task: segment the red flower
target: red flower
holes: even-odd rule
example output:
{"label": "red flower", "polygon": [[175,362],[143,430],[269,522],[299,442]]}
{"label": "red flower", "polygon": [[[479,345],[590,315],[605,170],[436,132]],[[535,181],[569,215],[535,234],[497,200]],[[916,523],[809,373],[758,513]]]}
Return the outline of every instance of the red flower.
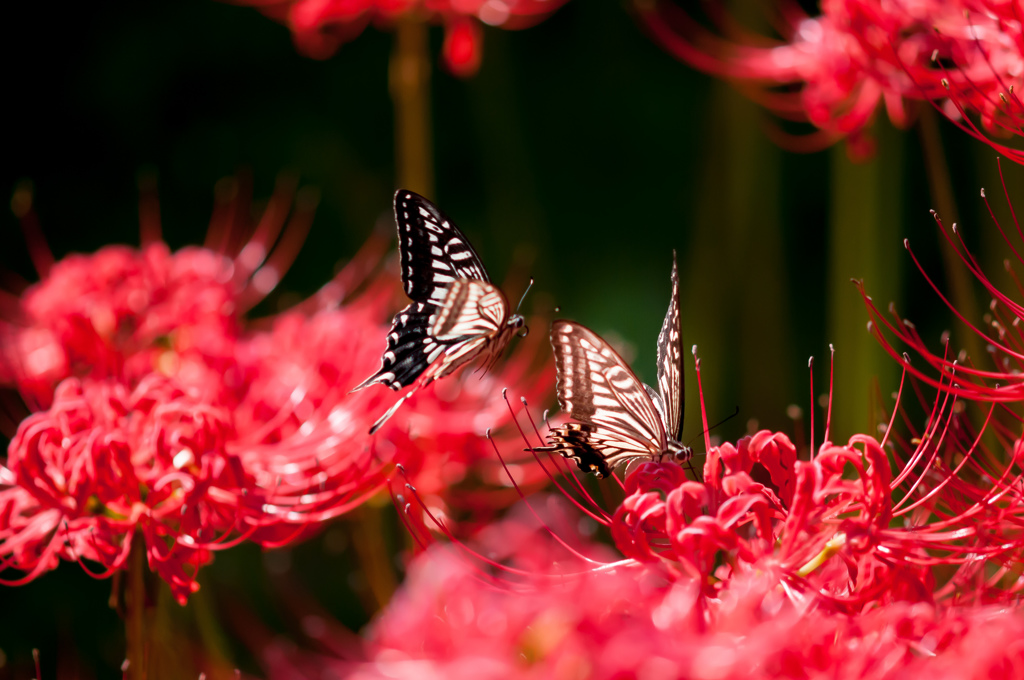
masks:
{"label": "red flower", "polygon": [[[1024,617],[1017,606],[938,605],[897,599],[839,612],[812,589],[800,592],[790,586],[780,566],[768,563],[740,568],[719,584],[715,598],[704,596],[700,580],[673,576],[670,565],[621,562],[585,569],[535,523],[513,518],[487,530],[476,546],[505,566],[483,569],[449,546],[436,546],[413,561],[406,582],[368,632],[362,658],[343,659],[275,647],[262,650],[269,678],[320,678],[325,673],[361,680],[396,677],[441,678],[678,678],[891,678],[933,676],[940,678],[1010,678],[1024,666]],[[600,546],[589,545],[573,540],[591,559],[602,555]],[[343,648],[329,636],[318,640],[320,648]],[[546,513],[549,520],[573,520],[561,511]]]}
{"label": "red flower", "polygon": [[[481,481],[494,482],[498,465],[483,434],[491,428],[508,438],[510,409],[501,398],[504,385],[518,386],[527,397],[540,397],[547,374],[535,360],[539,342],[526,346],[492,373],[477,376],[467,373],[417,395],[406,413],[373,438],[366,433],[392,394],[348,391],[379,364],[379,344],[402,297],[397,275],[385,270],[376,275],[386,243],[377,236],[317,295],[255,329],[247,329],[242,313],[273,288],[293,258],[312,213],[302,204],[274,251],[268,248],[284,225],[288,204],[278,193],[249,241],[239,244],[230,229],[212,231],[209,242],[222,242],[230,255],[199,247],[172,253],[160,242],[141,249],[109,246],[93,255],[74,255],[52,266],[42,281],[24,292],[11,319],[0,328],[0,377],[21,391],[36,412],[21,424],[11,444],[6,468],[0,466],[0,567],[26,571],[21,583],[55,567],[60,558],[98,561],[105,576],[123,566],[133,540],[145,540],[150,567],[169,582],[180,599],[196,588],[196,571],[217,551],[247,540],[272,547],[303,538],[380,491],[401,464],[400,483],[415,482],[438,511],[478,508],[491,512],[514,500],[507,494],[483,497],[473,493]],[[359,288],[365,292],[340,304],[346,292]],[[463,477],[472,482],[452,490]]]}
{"label": "red flower", "polygon": [[405,18],[412,17],[443,24],[446,30],[442,56],[447,70],[462,78],[474,75],[479,67],[482,49],[481,23],[508,29],[526,28],[541,21],[561,6],[567,0],[233,0],[239,3],[255,6],[268,15],[288,25],[299,50],[310,57],[324,59],[334,54],[342,44],[356,38],[369,23],[386,28]]}
{"label": "red flower", "polygon": [[[742,83],[755,99],[785,118],[807,120],[822,131],[805,140],[787,140],[799,148],[814,149],[847,137],[852,155],[870,154],[871,142],[864,134],[876,110],[883,104],[892,122],[900,127],[908,124],[907,100],[930,100],[962,128],[1020,162],[1024,155],[988,139],[988,133],[1003,136],[1024,133],[1024,107],[1014,90],[1019,90],[1024,76],[1024,47],[1019,10],[1014,4],[979,0],[957,0],[953,2],[883,2],[879,0],[831,0],[821,3],[821,15],[809,18],[796,4],[781,4],[778,13],[784,42],[756,38],[741,34],[734,40],[720,38],[708,32],[669,1],[637,2],[640,20],[668,51],[696,68]],[[724,26],[732,26],[732,22],[716,12],[713,18]],[[797,86],[797,90],[776,91],[779,86]],[[971,117],[979,120],[983,128],[977,128]]]}
{"label": "red flower", "polygon": [[0,552],[4,566],[27,571],[25,581],[57,566],[58,559],[86,559],[101,564],[108,574],[124,566],[133,541],[145,541],[150,569],[165,578],[181,603],[198,588],[195,579],[198,568],[211,559],[210,550],[224,537],[260,515],[261,491],[228,446],[233,434],[228,412],[197,399],[164,377],[152,375],[131,392],[119,383],[67,380],[57,388],[52,407],[23,421],[9,448],[7,487],[0,492]]}
{"label": "red flower", "polygon": [[142,377],[156,370],[195,385],[212,386],[206,371],[228,370],[239,330],[239,299],[232,260],[206,249],[188,248],[172,254],[162,242],[138,250],[123,246],[109,246],[92,255],[72,255],[55,264],[42,282],[28,289],[21,299],[15,325],[9,325],[1,348],[11,377],[26,396],[42,406],[48,406],[54,385],[68,376],[113,377],[133,386]]}

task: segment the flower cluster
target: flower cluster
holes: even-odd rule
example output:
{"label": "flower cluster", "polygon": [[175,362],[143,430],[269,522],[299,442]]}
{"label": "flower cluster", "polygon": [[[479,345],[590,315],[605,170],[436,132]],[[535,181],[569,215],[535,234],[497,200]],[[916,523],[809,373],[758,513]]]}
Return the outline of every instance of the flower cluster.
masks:
{"label": "flower cluster", "polygon": [[482,50],[482,24],[509,29],[526,28],[544,19],[567,0],[256,0],[234,0],[239,3],[253,5],[269,16],[288,25],[298,49],[309,56],[322,59],[333,55],[342,44],[356,38],[369,23],[387,27],[404,20],[427,21],[444,24],[445,29],[442,57],[445,67],[454,75],[465,77],[475,74],[480,65]]}
{"label": "flower cluster", "polygon": [[[814,462],[796,461],[792,444],[781,433],[762,433],[713,449],[709,458],[721,474],[705,483],[686,481],[673,464],[650,464],[635,471],[625,482],[629,495],[616,513],[611,527],[624,560],[572,530],[580,516],[566,511],[566,504],[531,496],[532,509],[486,529],[472,545],[434,545],[413,561],[404,586],[368,632],[364,649],[341,658],[280,648],[271,641],[262,651],[270,677],[321,677],[324,672],[360,679],[396,677],[450,678],[627,677],[676,678],[898,678],[928,673],[943,678],[1011,677],[1024,666],[1024,619],[1013,599],[960,601],[951,589],[936,588],[937,571],[929,561],[931,531],[914,538],[914,524],[900,530],[889,529],[894,510],[884,453],[865,438],[862,449],[825,445]],[[963,584],[969,591],[992,576],[977,569]],[[770,471],[770,484],[753,483],[751,474],[758,464]],[[864,475],[847,479],[834,471],[850,464]]]}
{"label": "flower cluster", "polygon": [[[278,193],[247,242],[222,233],[223,250],[189,247],[172,254],[160,241],[139,248],[107,247],[92,255],[72,255],[52,266],[40,282],[26,290],[0,328],[0,380],[19,391],[34,413],[20,423],[0,472],[0,569],[13,568],[25,573],[7,582],[25,582],[56,566],[60,559],[96,562],[103,577],[125,566],[133,541],[144,541],[150,569],[165,578],[181,602],[197,589],[196,572],[217,551],[247,539],[269,548],[300,539],[384,489],[398,466],[432,498],[434,508],[461,507],[463,496],[452,486],[454,470],[471,479],[465,503],[484,505],[471,491],[479,480],[493,481],[493,455],[482,435],[492,426],[505,442],[513,412],[500,397],[504,385],[517,384],[529,398],[540,396],[545,370],[535,361],[537,342],[527,346],[497,371],[480,379],[467,372],[414,396],[408,413],[371,438],[368,427],[395,398],[387,389],[348,392],[377,367],[391,313],[401,304],[401,287],[383,256],[387,241],[377,236],[320,292],[295,308],[250,326],[242,316],[275,286],[294,254],[313,213],[301,203],[286,228],[287,202]],[[501,495],[487,499],[487,508],[501,504]]]}
{"label": "flower cluster", "polygon": [[42,407],[49,406],[55,384],[70,376],[119,377],[131,385],[154,370],[173,375],[190,385],[209,388],[214,383],[206,369],[225,376],[228,382],[238,379],[227,371],[239,334],[237,294],[234,288],[232,263],[220,254],[200,248],[188,248],[173,254],[160,242],[138,250],[123,246],[108,246],[91,255],[72,255],[54,265],[44,281],[25,292],[14,324],[6,326],[1,347],[7,375],[27,398]]}
{"label": "flower cluster", "polygon": [[697,678],[701,679],[918,677],[959,678],[1013,677],[1024,665],[1024,649],[1019,640],[1024,617],[988,606],[945,612],[930,604],[904,601],[850,615],[834,615],[817,607],[815,599],[799,600],[780,588],[777,572],[746,573],[731,580],[714,601],[703,600],[693,582],[669,582],[654,568],[633,566],[540,582],[528,591],[511,592],[490,586],[445,552],[424,557],[410,574],[406,589],[371,632],[372,662],[347,667],[353,678],[419,677],[424,678]]}
{"label": "flower cluster", "polygon": [[876,110],[883,105],[893,123],[901,127],[909,121],[908,100],[932,100],[958,126],[1019,162],[1024,161],[1022,153],[991,139],[1024,133],[1024,107],[1017,93],[1024,77],[1024,47],[1019,10],[1013,3],[966,0],[951,2],[891,2],[884,0],[829,0],[822,3],[820,16],[806,16],[795,3],[781,4],[778,10],[783,42],[752,38],[738,30],[727,17],[712,17],[737,38],[729,40],[709,32],[669,0],[637,2],[638,16],[647,29],[669,52],[698,69],[745,84],[754,98],[782,117],[807,120],[821,131],[807,139],[789,141],[799,148],[816,148],[846,137],[853,155],[866,156],[873,147],[865,133]]}

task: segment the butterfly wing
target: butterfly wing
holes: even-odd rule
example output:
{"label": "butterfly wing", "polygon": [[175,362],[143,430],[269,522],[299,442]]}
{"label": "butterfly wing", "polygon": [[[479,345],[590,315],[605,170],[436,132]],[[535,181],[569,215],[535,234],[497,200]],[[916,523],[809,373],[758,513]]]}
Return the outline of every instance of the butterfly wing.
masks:
{"label": "butterfly wing", "polygon": [[496,287],[486,282],[460,279],[449,285],[445,301],[432,321],[429,334],[441,341],[454,340],[475,336],[495,334],[504,326],[508,315],[509,305],[503,293]]}
{"label": "butterfly wing", "polygon": [[401,272],[405,293],[414,301],[442,304],[447,294],[446,288],[458,279],[476,280],[489,283],[490,279],[477,254],[456,225],[427,199],[411,191],[400,190],[395,194],[394,207],[401,258]]}
{"label": "butterfly wing", "polygon": [[679,284],[675,251],[673,251],[673,265],[671,275],[672,291],[670,303],[658,338],[657,351],[657,371],[658,385],[661,396],[665,429],[668,437],[678,441],[681,435],[682,423],[682,413],[684,405],[684,380],[682,370],[682,334],[679,303]]}
{"label": "butterfly wing", "polygon": [[629,459],[660,456],[666,447],[666,436],[661,417],[643,385],[620,356],[599,336],[585,327],[570,321],[558,320],[553,323],[551,333],[557,372],[556,391],[561,408],[577,421],[555,429],[548,435],[552,445],[540,450],[555,451],[576,461],[580,468],[605,477],[613,467]]}

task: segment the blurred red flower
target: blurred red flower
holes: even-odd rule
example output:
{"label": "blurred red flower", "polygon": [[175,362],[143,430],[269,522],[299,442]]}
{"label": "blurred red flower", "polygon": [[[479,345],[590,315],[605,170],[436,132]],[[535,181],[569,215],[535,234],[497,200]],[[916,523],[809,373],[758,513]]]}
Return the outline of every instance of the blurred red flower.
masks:
{"label": "blurred red flower", "polygon": [[[805,580],[782,560],[770,558],[771,544],[762,547],[757,562],[746,562],[734,546],[753,541],[756,533],[744,518],[728,527],[729,540],[715,540],[718,566],[713,574],[690,576],[664,553],[654,561],[614,559],[607,547],[590,543],[574,529],[580,517],[566,511],[565,504],[535,496],[529,500],[543,511],[543,524],[522,512],[485,530],[470,545],[435,545],[413,560],[403,586],[368,631],[362,649],[354,649],[348,638],[317,637],[318,649],[348,650],[338,657],[322,653],[305,653],[267,639],[261,653],[269,678],[312,678],[330,674],[351,678],[597,678],[897,678],[930,675],[941,678],[1013,677],[1024,665],[1024,616],[1013,598],[998,604],[934,597],[931,582],[923,592],[903,588],[893,573],[909,568],[911,579],[930,570],[902,554],[888,555],[879,575],[867,570],[863,558],[852,564],[841,555],[863,553],[863,548],[839,548]],[[765,461],[790,448],[780,434],[762,433],[721,454],[734,459],[757,448]],[[676,481],[670,465],[653,464],[635,472],[628,482],[645,494],[649,483],[667,487]],[[852,572],[858,595],[840,602]],[[814,536],[834,535],[835,523],[820,529],[805,527]],[[691,523],[694,534],[707,530],[707,523]],[[810,486],[793,489],[796,503]],[[979,578],[963,583],[965,591],[976,586]],[[553,540],[547,527],[559,527]]]}
{"label": "blurred red flower", "polygon": [[527,28],[541,21],[561,6],[567,0],[231,0],[236,3],[254,6],[269,16],[289,26],[298,49],[309,57],[324,59],[334,54],[342,44],[356,38],[370,22],[384,29],[405,18],[415,18],[445,25],[445,36],[442,54],[445,67],[453,74],[462,77],[474,75],[479,67],[482,51],[482,24],[509,29]]}
{"label": "blurred red flower", "polygon": [[883,104],[893,124],[905,127],[913,114],[907,109],[908,100],[930,100],[961,128],[1022,163],[1024,154],[989,138],[1024,134],[1024,108],[1018,94],[1024,78],[1024,43],[1019,6],[1014,3],[979,0],[889,2],[882,0],[824,0],[818,17],[807,16],[796,3],[778,3],[776,26],[784,40],[753,37],[715,7],[711,18],[729,38],[711,33],[670,0],[636,1],[639,20],[670,53],[698,69],[741,83],[745,92],[783,118],[806,120],[821,130],[807,138],[790,138],[777,134],[796,148],[815,149],[846,138],[852,156],[870,155],[873,146],[866,132],[877,109]]}
{"label": "blurred red flower", "polygon": [[154,370],[174,375],[195,386],[211,387],[214,383],[206,373],[211,369],[230,382],[239,380],[228,369],[240,331],[233,263],[222,255],[202,248],[187,248],[172,254],[164,243],[156,243],[139,250],[123,246],[108,246],[91,255],[72,254],[54,265],[44,280],[28,289],[21,298],[18,311],[1,338],[7,381],[15,383],[26,397],[42,407],[48,406],[56,383],[71,375],[118,378],[131,385]]}
{"label": "blurred red flower", "polygon": [[[8,582],[25,582],[56,566],[61,559],[99,562],[103,577],[123,567],[133,541],[144,540],[150,568],[169,582],[181,602],[197,588],[196,571],[217,551],[247,540],[272,548],[304,537],[383,490],[399,464],[402,482],[415,481],[439,511],[469,507],[493,510],[513,500],[506,493],[484,498],[471,492],[495,476],[493,453],[483,435],[491,427],[507,438],[512,411],[500,396],[507,385],[539,399],[551,370],[536,360],[539,342],[528,343],[494,372],[478,377],[467,372],[415,396],[408,411],[372,438],[367,429],[394,396],[387,392],[348,392],[379,364],[379,344],[404,297],[396,274],[382,262],[387,240],[377,236],[317,294],[292,309],[249,327],[243,314],[274,287],[295,255],[312,217],[312,205],[303,200],[286,228],[291,188],[282,186],[258,224],[212,230],[209,242],[222,244],[219,250],[190,247],[172,254],[162,242],[152,242],[143,248],[107,247],[92,255],[72,255],[49,268],[41,282],[25,290],[0,327],[0,381],[19,391],[34,413],[22,421],[10,444],[6,466],[0,466],[0,567],[26,572]],[[455,482],[471,478],[464,498]]]}

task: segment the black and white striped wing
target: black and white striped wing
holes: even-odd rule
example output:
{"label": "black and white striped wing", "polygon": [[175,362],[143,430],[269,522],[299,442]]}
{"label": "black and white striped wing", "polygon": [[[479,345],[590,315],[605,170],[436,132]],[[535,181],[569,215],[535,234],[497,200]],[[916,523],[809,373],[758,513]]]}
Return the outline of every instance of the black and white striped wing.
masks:
{"label": "black and white striped wing", "polygon": [[400,190],[395,194],[394,205],[401,259],[401,274],[405,292],[414,301],[441,304],[446,296],[448,286],[458,279],[475,280],[489,283],[490,279],[478,256],[459,229],[429,200],[409,190]]}
{"label": "black and white striped wing", "polygon": [[449,342],[440,342],[430,335],[429,330],[438,310],[437,306],[422,302],[414,302],[398,313],[394,318],[392,326],[387,335],[387,347],[382,356],[381,365],[378,371],[352,390],[354,392],[379,382],[396,391],[413,384],[434,361],[453,343]]}
{"label": "black and white striped wing", "polygon": [[679,283],[675,251],[673,251],[673,265],[671,275],[672,291],[670,303],[658,338],[657,351],[657,375],[665,428],[668,437],[678,441],[681,435],[684,400],[684,380],[682,370],[682,333],[679,300]]}
{"label": "black and white striped wing", "polygon": [[549,435],[550,445],[540,450],[555,451],[576,461],[580,468],[604,476],[620,463],[637,458],[656,458],[666,449],[666,436],[661,417],[646,389],[624,361],[607,343],[592,331],[574,322],[559,320],[553,323],[551,334],[557,369],[556,391],[561,408],[578,422],[555,428]]}

